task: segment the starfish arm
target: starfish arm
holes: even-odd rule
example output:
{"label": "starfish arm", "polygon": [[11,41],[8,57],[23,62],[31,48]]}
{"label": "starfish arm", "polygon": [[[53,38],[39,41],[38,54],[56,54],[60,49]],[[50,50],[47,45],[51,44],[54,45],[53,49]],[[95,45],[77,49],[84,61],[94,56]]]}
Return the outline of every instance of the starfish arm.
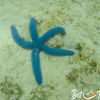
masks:
{"label": "starfish arm", "polygon": [[47,41],[56,34],[61,33],[63,33],[64,35],[65,31],[64,28],[59,26],[57,27],[56,27],[49,29],[41,38],[40,36],[40,41],[43,43]]}
{"label": "starfish arm", "polygon": [[38,49],[34,49],[32,52],[32,67],[34,74],[36,82],[40,85],[41,83],[42,85],[42,78],[40,64],[39,51]]}
{"label": "starfish arm", "polygon": [[33,48],[33,46],[31,42],[26,41],[19,36],[17,30],[15,26],[11,26],[11,33],[14,40],[18,45],[24,48],[28,48],[29,49]]}
{"label": "starfish arm", "polygon": [[74,55],[74,52],[70,50],[61,49],[55,48],[50,48],[45,45],[41,45],[43,46],[41,47],[43,51],[47,53],[48,54],[54,55],[57,56],[64,56],[68,55],[69,56]]}
{"label": "starfish arm", "polygon": [[29,25],[29,29],[30,35],[34,43],[35,42],[38,40],[38,35],[36,25],[37,27],[37,23],[35,18],[31,17],[30,20]]}

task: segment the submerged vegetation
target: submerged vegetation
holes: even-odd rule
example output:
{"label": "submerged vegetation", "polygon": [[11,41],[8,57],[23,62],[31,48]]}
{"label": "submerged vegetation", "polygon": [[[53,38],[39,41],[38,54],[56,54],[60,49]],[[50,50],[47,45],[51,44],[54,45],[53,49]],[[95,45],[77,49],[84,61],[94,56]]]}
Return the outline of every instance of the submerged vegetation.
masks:
{"label": "submerged vegetation", "polygon": [[13,83],[12,81],[8,81],[7,77],[6,79],[5,77],[5,81],[1,82],[0,85],[0,97],[4,99],[5,100],[19,100],[20,96],[21,98],[22,93],[23,93],[21,88],[20,87],[17,83]]}
{"label": "submerged vegetation", "polygon": [[69,74],[67,75],[66,76],[66,81],[67,79],[69,83],[76,83],[78,78],[79,78],[79,70],[74,68],[73,68]]}
{"label": "submerged vegetation", "polygon": [[84,55],[84,51],[85,43],[79,43],[81,42],[77,43],[75,49],[78,50],[78,53],[76,57],[74,58],[78,61],[83,60],[86,60],[87,57],[85,53]]}
{"label": "submerged vegetation", "polygon": [[49,100],[51,96],[52,98],[54,96],[56,99],[54,100],[57,100],[56,94],[55,96],[54,91],[55,90],[54,86],[48,85],[42,85],[40,86],[32,89],[32,90],[29,95],[29,96],[27,100]]}
{"label": "submerged vegetation", "polygon": [[[9,78],[5,77],[5,80],[2,82],[0,82],[0,100],[1,100],[2,97],[2,100],[22,100],[20,98],[23,94],[23,92],[20,86],[18,85],[20,84],[14,83],[11,81],[7,79]],[[29,96],[24,99],[27,100],[50,100],[50,97],[51,99],[54,98],[54,100],[58,100],[58,98],[55,92],[55,88],[54,85],[45,84],[45,85],[38,86],[33,88],[32,89],[28,95]]]}
{"label": "submerged vegetation", "polygon": [[87,62],[87,64],[81,67],[81,72],[83,72],[88,75],[89,74],[93,74],[95,71],[95,73],[98,72],[98,69],[96,60],[92,59],[91,60]]}
{"label": "submerged vegetation", "polygon": [[77,43],[75,49],[77,50],[77,54],[71,59],[73,59],[73,63],[71,64],[75,63],[74,64],[78,65],[78,68],[72,68],[72,69],[66,76],[66,81],[76,86],[80,89],[80,88],[82,89],[86,88],[84,89],[91,89],[89,88],[97,90],[100,86],[100,84],[97,82],[100,81],[100,77],[99,79],[100,73],[100,66],[98,62],[97,61],[96,56],[94,51],[92,55],[90,52],[91,52],[91,49],[88,49],[89,50],[88,53],[87,53],[85,45],[84,43]]}

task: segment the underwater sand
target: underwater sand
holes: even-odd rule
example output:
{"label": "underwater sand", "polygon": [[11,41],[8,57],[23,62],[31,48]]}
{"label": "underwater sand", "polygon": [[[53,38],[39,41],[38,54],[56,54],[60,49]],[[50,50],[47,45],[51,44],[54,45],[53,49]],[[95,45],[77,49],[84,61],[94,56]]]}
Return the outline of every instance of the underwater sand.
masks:
{"label": "underwater sand", "polygon": [[[71,100],[71,92],[73,89],[84,90],[90,89],[93,90],[100,90],[100,77],[99,79],[100,73],[100,0],[0,0],[0,100]],[[30,39],[29,34],[28,28],[29,22],[31,16],[33,16],[37,19],[38,23],[38,31],[40,36],[46,31],[50,28],[59,25],[64,26],[66,33],[64,36],[58,36],[57,40],[58,42],[60,38],[60,43],[53,40],[47,44],[55,47],[59,44],[61,48],[70,49],[75,51],[75,55],[70,57],[67,56],[63,57],[57,57],[50,55],[48,55],[42,52],[40,54],[41,63],[41,67],[43,78],[43,86],[38,86],[35,82],[31,64],[31,50],[26,50],[20,47],[13,41],[10,30],[10,27],[12,24],[16,26],[19,32],[20,36],[28,40]],[[68,76],[74,68],[77,72],[72,74],[72,76]],[[21,92],[16,88],[15,83],[20,87]],[[13,85],[8,86],[9,82]],[[13,93],[12,91],[19,91]],[[78,100],[84,100],[82,98]],[[41,93],[41,88],[43,90]],[[7,93],[4,91],[8,91]],[[86,67],[86,69],[83,68]],[[36,96],[30,96],[35,95]],[[74,75],[75,74],[75,78]]]}

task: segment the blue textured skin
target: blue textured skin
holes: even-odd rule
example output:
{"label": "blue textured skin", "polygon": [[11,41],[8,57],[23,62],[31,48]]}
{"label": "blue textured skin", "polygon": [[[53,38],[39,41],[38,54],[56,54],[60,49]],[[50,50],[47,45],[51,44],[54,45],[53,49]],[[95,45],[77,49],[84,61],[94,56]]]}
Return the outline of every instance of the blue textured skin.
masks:
{"label": "blue textured skin", "polygon": [[28,42],[30,41],[26,41],[19,36],[16,28],[14,27],[16,26],[11,26],[11,33],[13,38],[18,45],[24,48],[28,49],[32,49],[32,67],[34,74],[36,82],[40,85],[41,83],[42,85],[42,76],[41,72],[40,63],[39,55],[40,51],[43,51],[47,53],[48,54],[59,56],[66,56],[66,55],[70,56],[74,54],[74,52],[70,50],[67,50],[55,48],[50,48],[45,45],[46,40],[47,41],[56,34],[61,33],[65,33],[65,30],[61,27],[59,27],[59,26],[48,30],[44,35],[40,37],[38,36],[37,27],[36,28],[37,24],[36,19],[32,17],[31,17],[29,25],[30,38],[31,36],[32,41]]}

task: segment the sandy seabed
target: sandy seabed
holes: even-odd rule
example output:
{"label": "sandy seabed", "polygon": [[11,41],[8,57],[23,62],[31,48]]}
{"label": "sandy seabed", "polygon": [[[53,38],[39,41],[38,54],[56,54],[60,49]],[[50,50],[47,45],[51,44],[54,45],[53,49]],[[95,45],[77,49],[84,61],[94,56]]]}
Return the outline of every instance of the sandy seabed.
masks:
{"label": "sandy seabed", "polygon": [[[74,89],[85,91],[88,92],[89,90],[96,91],[100,90],[100,33],[100,0],[0,0],[0,100],[71,100],[72,98],[71,91]],[[36,84],[32,70],[31,63],[31,50],[26,50],[18,46],[13,40],[11,34],[10,26],[15,25],[19,32],[20,36],[27,40],[30,40],[28,28],[29,22],[31,16],[33,16],[37,19],[38,23],[38,30],[40,36],[46,31],[50,28],[59,25],[63,26],[65,28],[66,34],[63,36],[54,37],[48,45],[55,47],[57,47],[74,50],[76,55],[70,57],[66,56],[67,57],[57,57],[46,54],[42,52],[40,54],[41,63],[41,67],[43,78],[43,85],[39,86]],[[83,96],[82,98],[76,97],[76,100],[83,100]],[[97,100],[96,96],[93,100]]]}

